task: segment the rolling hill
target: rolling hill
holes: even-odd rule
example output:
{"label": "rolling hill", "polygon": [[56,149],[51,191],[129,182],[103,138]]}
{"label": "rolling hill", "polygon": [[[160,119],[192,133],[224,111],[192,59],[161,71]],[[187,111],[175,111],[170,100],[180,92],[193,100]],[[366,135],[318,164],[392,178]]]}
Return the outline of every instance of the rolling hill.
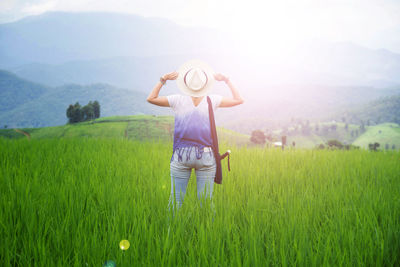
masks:
{"label": "rolling hill", "polygon": [[98,84],[84,85],[69,84],[58,87],[48,87],[27,81],[16,76],[8,72],[2,71],[0,74],[0,101],[1,105],[0,112],[0,124],[3,128],[6,124],[9,128],[24,127],[39,127],[59,125],[67,123],[66,112],[68,105],[77,102],[84,105],[93,100],[99,100],[101,107],[101,116],[144,114],[168,114],[168,110],[161,109],[148,104],[146,101],[147,94],[130,90],[117,88],[107,84]]}
{"label": "rolling hill", "polygon": [[[126,138],[131,140],[146,141],[164,141],[173,142],[174,120],[172,116],[138,115],[131,116],[118,116],[104,117],[91,121],[52,127],[32,128],[27,128],[19,129],[29,134],[31,138],[35,139],[48,138],[68,138],[75,137],[90,138],[94,137],[99,138]],[[324,126],[329,129],[331,124],[327,123],[320,125],[319,133],[313,132],[309,135],[295,134],[288,134],[287,142],[288,146],[292,146],[292,141],[296,142],[296,148],[306,148],[311,149],[322,143],[326,143],[329,139],[336,139],[346,144],[352,144],[367,149],[369,143],[380,142],[380,149],[400,149],[400,125],[393,123],[386,123],[374,126],[366,126],[366,131],[358,136],[354,136],[350,133],[360,127],[356,125],[349,125],[347,132],[344,128],[344,123],[338,123],[335,131],[324,132]],[[240,145],[253,145],[250,141],[250,136],[233,131],[222,127],[218,127],[218,136],[222,145],[227,145],[231,144]],[[16,139],[25,138],[24,134],[16,132],[14,129],[0,129],[0,137]]]}
{"label": "rolling hill", "polygon": [[[127,138],[132,140],[147,141],[164,141],[173,142],[174,118],[170,116],[135,115],[133,116],[120,116],[104,117],[91,121],[74,124],[69,124],[60,126],[36,128],[23,128],[21,130],[29,134],[32,139],[51,138],[89,137],[110,138]],[[218,134],[221,144],[229,144],[244,145],[249,143],[250,137],[230,130],[219,127]],[[26,138],[23,134],[17,132],[13,129],[0,129],[0,137],[7,138]]]}
{"label": "rolling hill", "polygon": [[[106,84],[94,84],[85,86],[72,84],[56,87],[48,87],[22,79],[9,72],[0,71],[1,100],[0,125],[10,128],[23,127],[39,127],[59,125],[65,124],[67,120],[65,112],[68,105],[78,102],[83,105],[92,100],[98,100],[101,105],[101,116],[144,114],[173,115],[171,110],[150,105],[146,101],[147,94],[130,90],[117,88]],[[284,95],[275,94],[275,98],[266,100],[260,99],[247,99],[251,104],[228,109],[219,109],[216,114],[217,123],[221,126],[238,132],[250,134],[253,129],[280,129],[280,124],[295,114],[299,116],[323,115],[344,108],[336,103],[345,103],[349,106],[356,107],[358,101],[364,101],[375,96],[372,92],[362,94],[364,89],[360,88],[347,94],[344,87],[342,93],[335,94],[330,90],[331,94],[322,97],[317,93],[318,87],[308,92],[303,88],[286,88],[280,87],[282,91],[291,90],[293,96],[296,100],[288,103],[283,100]],[[371,115],[371,120],[378,116],[383,121],[398,118],[399,102],[399,96],[379,99],[354,111],[361,117]],[[350,136],[352,127],[356,130],[357,126],[350,125],[349,131],[344,131],[344,124],[338,124],[337,132],[328,131],[322,135],[318,133],[304,137],[295,133],[289,136],[288,142],[297,141],[298,146],[309,147],[330,139],[337,139],[348,144],[352,143],[357,136]],[[170,85],[162,94],[170,93],[174,86]],[[362,96],[357,100],[351,95],[359,92]],[[321,129],[325,125],[321,124]],[[307,101],[311,103],[306,105]]]}
{"label": "rolling hill", "polygon": [[341,118],[345,118],[348,122],[361,124],[359,123],[363,122],[365,124],[379,124],[383,122],[394,122],[400,124],[400,95],[395,95],[391,96],[382,97],[372,101],[367,104],[352,107],[352,108],[347,110],[336,116],[337,119]]}
{"label": "rolling hill", "polygon": [[359,146],[363,148],[368,148],[368,144],[378,142],[380,145],[379,149],[393,149],[391,148],[400,149],[400,128],[398,124],[392,123],[385,123],[381,124],[375,126],[367,127],[366,132],[356,139],[352,144]]}
{"label": "rolling hill", "polygon": [[392,145],[396,149],[400,149],[400,125],[395,123],[387,123],[371,126],[365,126],[365,132],[362,131],[360,125],[351,124],[347,124],[347,130],[345,127],[346,123],[330,122],[324,122],[326,123],[311,124],[311,131],[307,134],[302,134],[300,129],[296,131],[292,128],[289,128],[287,132],[283,134],[281,130],[274,131],[273,134],[278,141],[281,135],[287,135],[287,144],[292,147],[292,142],[295,142],[297,148],[307,148],[309,149],[314,148],[318,145],[325,144],[330,140],[337,140],[346,145],[353,145],[368,149],[368,144],[377,142],[380,143],[380,149],[392,149]]}
{"label": "rolling hill", "polygon": [[11,110],[27,102],[34,100],[38,98],[43,94],[48,92],[49,88],[45,86],[22,79],[18,77],[12,73],[6,71],[0,70],[0,114]]}
{"label": "rolling hill", "polygon": [[309,132],[306,134],[302,133],[302,129],[299,125],[297,130],[293,127],[287,128],[286,132],[282,132],[282,130],[277,130],[273,131],[274,136],[278,136],[287,135],[287,144],[291,146],[294,141],[297,148],[306,148],[310,149],[315,147],[320,144],[326,144],[328,140],[338,140],[344,144],[352,144],[359,134],[359,125],[349,124],[347,126],[347,130],[345,127],[346,123],[330,122],[325,122],[323,123],[311,123]]}

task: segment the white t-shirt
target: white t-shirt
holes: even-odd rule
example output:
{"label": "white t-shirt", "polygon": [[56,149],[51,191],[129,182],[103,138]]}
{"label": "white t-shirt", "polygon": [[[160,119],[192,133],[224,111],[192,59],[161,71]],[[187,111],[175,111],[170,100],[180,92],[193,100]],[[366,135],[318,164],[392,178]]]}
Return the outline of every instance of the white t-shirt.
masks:
{"label": "white t-shirt", "polygon": [[[186,95],[180,95],[176,94],[167,96],[168,101],[175,114],[175,120],[174,143],[173,149],[174,151],[178,148],[193,146],[196,146],[200,148],[212,146],[212,141],[210,128],[209,113],[208,109],[207,96],[204,96],[199,105],[195,107],[191,97]],[[211,100],[214,112],[219,106],[223,97],[219,95],[209,95]]]}

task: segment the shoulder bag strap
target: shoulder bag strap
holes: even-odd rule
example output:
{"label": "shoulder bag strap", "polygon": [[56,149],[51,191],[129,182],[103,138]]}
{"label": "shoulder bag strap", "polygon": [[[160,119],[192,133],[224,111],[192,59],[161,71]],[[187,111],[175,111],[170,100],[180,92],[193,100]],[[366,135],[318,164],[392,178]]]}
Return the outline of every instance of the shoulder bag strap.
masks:
{"label": "shoulder bag strap", "polygon": [[212,140],[212,148],[216,162],[217,167],[216,174],[214,181],[215,183],[220,184],[222,183],[222,177],[221,158],[219,152],[218,138],[215,123],[214,114],[211,100],[209,96],[207,96],[208,108],[209,111],[210,129]]}

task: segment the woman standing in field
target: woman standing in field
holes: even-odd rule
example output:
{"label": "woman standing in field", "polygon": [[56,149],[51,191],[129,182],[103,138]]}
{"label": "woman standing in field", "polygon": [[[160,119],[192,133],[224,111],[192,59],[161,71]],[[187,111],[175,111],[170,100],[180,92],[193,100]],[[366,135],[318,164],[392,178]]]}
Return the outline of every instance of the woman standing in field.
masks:
{"label": "woman standing in field", "polygon": [[[175,115],[175,123],[173,152],[170,163],[171,185],[171,193],[170,202],[176,201],[178,209],[182,204],[192,169],[195,169],[197,184],[197,194],[200,199],[204,195],[211,200],[213,189],[213,181],[216,174],[216,163],[212,148],[212,141],[207,100],[207,95],[214,81],[224,82],[230,88],[232,95],[231,99],[217,95],[209,95],[214,112],[219,107],[232,107],[243,103],[243,100],[229,79],[229,78],[221,74],[214,74],[210,67],[206,64],[200,61],[189,61],[182,66],[177,72],[173,72],[163,75],[148,96],[147,101],[152,104],[165,107],[171,107]],[[159,92],[167,80],[177,80],[178,86],[185,95],[178,94],[166,96],[159,96]]]}

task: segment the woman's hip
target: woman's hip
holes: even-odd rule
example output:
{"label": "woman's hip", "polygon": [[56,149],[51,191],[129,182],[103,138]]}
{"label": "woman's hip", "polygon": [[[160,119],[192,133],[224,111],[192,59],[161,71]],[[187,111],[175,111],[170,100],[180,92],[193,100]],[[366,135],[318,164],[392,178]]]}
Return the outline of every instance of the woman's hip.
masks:
{"label": "woman's hip", "polygon": [[194,146],[190,147],[186,147],[180,148],[175,149],[171,159],[171,168],[179,169],[180,168],[184,169],[188,168],[203,169],[205,170],[210,169],[210,172],[215,166],[216,168],[216,163],[214,155],[211,147],[205,147],[201,148],[199,147]]}

